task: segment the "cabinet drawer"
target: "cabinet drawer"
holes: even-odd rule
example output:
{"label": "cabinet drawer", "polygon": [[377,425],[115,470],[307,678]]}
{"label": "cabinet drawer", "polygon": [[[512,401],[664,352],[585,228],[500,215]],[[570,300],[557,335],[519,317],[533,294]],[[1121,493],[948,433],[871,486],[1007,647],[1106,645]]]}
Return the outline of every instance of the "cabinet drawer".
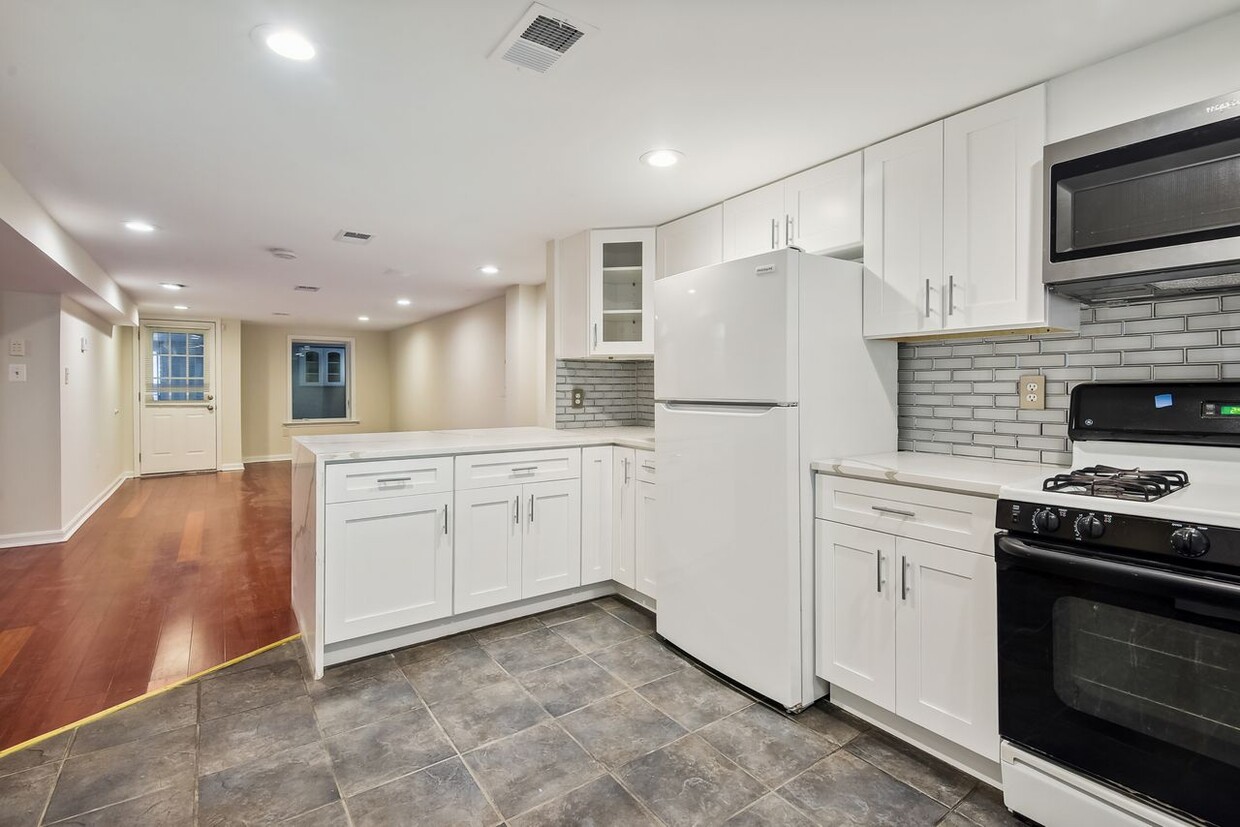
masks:
{"label": "cabinet drawer", "polygon": [[580,477],[581,448],[468,455],[456,457],[455,479],[457,490],[463,490],[522,483],[576,478]]}
{"label": "cabinet drawer", "polygon": [[327,503],[449,492],[453,487],[453,473],[452,456],[329,464],[326,468],[325,498]]}
{"label": "cabinet drawer", "polygon": [[822,474],[817,474],[815,482],[815,517],[835,522],[940,544],[993,556],[995,499]]}
{"label": "cabinet drawer", "polygon": [[650,482],[655,482],[655,473],[656,467],[655,452],[646,450],[635,450],[636,466],[636,477],[639,481]]}

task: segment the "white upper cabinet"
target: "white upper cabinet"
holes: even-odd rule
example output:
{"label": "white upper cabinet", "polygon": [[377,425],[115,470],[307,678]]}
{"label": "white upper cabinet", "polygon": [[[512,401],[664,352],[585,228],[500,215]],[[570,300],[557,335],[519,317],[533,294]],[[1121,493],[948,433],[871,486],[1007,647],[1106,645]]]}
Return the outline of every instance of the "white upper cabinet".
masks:
{"label": "white upper cabinet", "polygon": [[718,263],[723,260],[723,205],[716,205],[658,227],[656,231],[657,279],[681,272]]}
{"label": "white upper cabinet", "polygon": [[797,174],[784,181],[784,206],[786,217],[786,237],[791,245],[807,252],[851,259],[860,255],[862,247],[863,152],[856,152]]}
{"label": "white upper cabinet", "polygon": [[870,147],[864,151],[865,183],[864,206],[864,334],[873,337],[906,335],[942,330],[941,298],[943,226],[942,175],[943,125],[940,121]]}
{"label": "white upper cabinet", "polygon": [[556,356],[561,359],[624,356],[637,357],[653,355],[653,284],[655,273],[655,230],[648,228],[610,230],[591,230],[560,242],[554,285],[556,324]]}
{"label": "white upper cabinet", "polygon": [[730,199],[723,204],[723,260],[732,260],[770,251],[786,245],[785,237],[784,184],[780,181]]}
{"label": "white upper cabinet", "polygon": [[865,149],[865,335],[874,338],[905,338],[969,331],[1071,329],[1080,322],[1076,303],[1049,294],[1042,285],[1039,261],[1042,240],[1041,163],[1045,132],[1045,88],[1039,85]]}
{"label": "white upper cabinet", "polygon": [[854,258],[861,252],[862,234],[863,156],[859,152],[826,163],[726,201],[723,206],[723,259],[731,260],[793,245],[807,252]]}
{"label": "white upper cabinet", "polygon": [[945,327],[963,329],[1025,324],[1039,319],[1046,296],[1040,278],[1041,179],[1040,175],[1045,128],[1045,92],[1041,85],[946,119],[943,126],[943,193],[945,304]]}

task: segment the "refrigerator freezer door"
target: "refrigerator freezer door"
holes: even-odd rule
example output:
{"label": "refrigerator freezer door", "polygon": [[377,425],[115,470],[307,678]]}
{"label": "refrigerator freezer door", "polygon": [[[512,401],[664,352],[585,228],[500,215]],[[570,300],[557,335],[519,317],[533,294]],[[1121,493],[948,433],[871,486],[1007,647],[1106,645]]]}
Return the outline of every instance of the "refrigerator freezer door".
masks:
{"label": "refrigerator freezer door", "polygon": [[733,680],[791,708],[802,702],[801,552],[798,525],[797,407],[687,405],[660,403],[656,407],[658,490],[657,505],[658,632],[676,645]]}
{"label": "refrigerator freezer door", "polygon": [[799,253],[785,250],[733,261],[675,275],[655,282],[655,351],[658,368],[655,374],[655,397],[659,400],[797,402]]}

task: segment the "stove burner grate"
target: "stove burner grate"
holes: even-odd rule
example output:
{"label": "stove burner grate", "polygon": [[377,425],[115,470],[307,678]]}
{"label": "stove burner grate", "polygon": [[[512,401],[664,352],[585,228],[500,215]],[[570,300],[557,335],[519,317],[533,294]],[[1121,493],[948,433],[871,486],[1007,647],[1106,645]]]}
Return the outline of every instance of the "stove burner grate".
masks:
{"label": "stove burner grate", "polygon": [[1189,485],[1188,475],[1184,471],[1172,470],[1121,469],[1103,465],[1097,465],[1056,475],[1044,481],[1043,490],[1125,500],[1151,502]]}

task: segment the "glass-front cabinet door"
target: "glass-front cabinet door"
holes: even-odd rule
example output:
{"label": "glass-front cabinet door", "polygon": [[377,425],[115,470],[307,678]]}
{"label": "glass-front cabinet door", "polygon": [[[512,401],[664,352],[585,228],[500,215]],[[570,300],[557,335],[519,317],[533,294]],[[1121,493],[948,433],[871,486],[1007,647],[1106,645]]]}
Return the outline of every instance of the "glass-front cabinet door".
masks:
{"label": "glass-front cabinet door", "polygon": [[655,269],[655,234],[653,229],[622,229],[618,230],[597,230],[590,233],[590,319],[589,342],[591,355],[602,356],[652,355],[653,351],[653,317],[652,298]]}

